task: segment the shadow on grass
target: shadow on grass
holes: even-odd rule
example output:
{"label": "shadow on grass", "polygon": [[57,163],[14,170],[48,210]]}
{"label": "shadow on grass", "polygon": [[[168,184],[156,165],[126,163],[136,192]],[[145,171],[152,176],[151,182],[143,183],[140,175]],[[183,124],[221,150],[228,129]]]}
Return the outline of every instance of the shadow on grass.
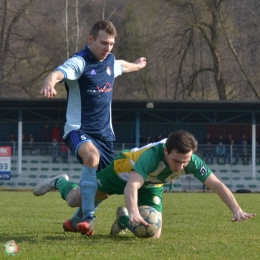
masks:
{"label": "shadow on grass", "polygon": [[34,244],[38,244],[38,242],[36,242],[36,238],[34,236],[24,235],[15,235],[5,234],[1,234],[0,236],[0,240],[3,241],[15,240],[18,244],[19,242],[20,241]]}
{"label": "shadow on grass", "polygon": [[38,244],[39,240],[60,241],[66,241],[70,242],[73,240],[77,240],[79,241],[83,239],[88,240],[88,242],[96,243],[99,244],[101,240],[102,241],[112,242],[117,241],[125,241],[129,242],[139,239],[133,236],[123,236],[125,235],[114,237],[110,235],[95,235],[89,236],[83,235],[76,233],[57,233],[54,235],[50,235],[46,236],[39,234],[32,235],[30,234],[19,235],[1,234],[0,236],[0,240],[2,241],[6,241],[10,240],[10,237],[17,242],[21,241],[27,243],[34,244]]}
{"label": "shadow on grass", "polygon": [[57,236],[48,236],[44,237],[44,239],[53,241],[58,239],[61,240],[66,241],[66,240],[70,241],[73,239],[85,239],[89,241],[91,241],[95,243],[100,243],[101,239],[104,243],[105,240],[109,242],[110,241],[132,241],[137,239],[136,237],[132,236],[125,236],[123,235],[115,237],[110,235],[101,235],[101,234],[89,236],[83,235],[77,233],[71,234],[63,233],[65,234],[61,236],[60,234]]}

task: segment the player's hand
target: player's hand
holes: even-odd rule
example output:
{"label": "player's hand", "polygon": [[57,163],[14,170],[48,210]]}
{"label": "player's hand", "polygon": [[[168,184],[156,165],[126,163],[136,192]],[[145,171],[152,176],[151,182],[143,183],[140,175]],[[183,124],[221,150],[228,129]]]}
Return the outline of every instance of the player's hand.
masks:
{"label": "player's hand", "polygon": [[129,217],[130,221],[133,222],[139,223],[143,224],[143,225],[148,227],[151,226],[151,225],[144,220],[139,213],[139,211],[132,211],[134,212],[130,212]]}
{"label": "player's hand", "polygon": [[255,213],[251,214],[253,213],[248,213],[244,212],[240,209],[238,210],[235,212],[234,212],[232,220],[232,222],[234,222],[239,221],[237,222],[245,221],[257,215]]}
{"label": "player's hand", "polygon": [[147,62],[146,58],[142,57],[138,59],[133,63],[135,63],[139,66],[138,67],[139,70],[144,68],[146,66]]}
{"label": "player's hand", "polygon": [[41,88],[40,94],[45,96],[46,97],[50,98],[54,97],[57,93],[55,89],[52,87],[48,85],[49,86],[47,86],[42,89]]}

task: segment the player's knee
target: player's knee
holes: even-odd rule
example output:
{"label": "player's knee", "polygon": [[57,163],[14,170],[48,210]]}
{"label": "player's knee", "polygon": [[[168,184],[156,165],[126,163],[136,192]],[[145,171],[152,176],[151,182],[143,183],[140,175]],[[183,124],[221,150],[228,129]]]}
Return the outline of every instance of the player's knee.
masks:
{"label": "player's knee", "polygon": [[99,162],[99,156],[97,155],[92,154],[90,155],[85,158],[83,156],[82,161],[84,166],[94,168],[98,166]]}
{"label": "player's knee", "polygon": [[85,143],[81,145],[79,150],[78,153],[82,160],[84,166],[90,167],[94,167],[93,168],[98,166],[100,157],[98,151],[92,143]]}

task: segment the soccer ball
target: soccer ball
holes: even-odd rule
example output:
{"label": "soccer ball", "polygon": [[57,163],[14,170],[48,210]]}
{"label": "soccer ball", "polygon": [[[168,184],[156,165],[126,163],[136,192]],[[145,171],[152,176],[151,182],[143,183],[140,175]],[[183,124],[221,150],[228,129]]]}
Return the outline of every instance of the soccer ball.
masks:
{"label": "soccer ball", "polygon": [[4,245],[6,254],[9,255],[13,256],[17,254],[19,252],[19,248],[15,241],[13,240],[9,240],[11,241],[7,241]]}
{"label": "soccer ball", "polygon": [[133,222],[129,222],[129,230],[136,236],[140,238],[149,238],[154,236],[156,232],[160,229],[161,225],[161,220],[158,213],[153,207],[147,206],[140,206],[139,208],[139,212],[140,214],[147,223],[151,224],[151,226],[149,227],[147,227],[140,223]]}

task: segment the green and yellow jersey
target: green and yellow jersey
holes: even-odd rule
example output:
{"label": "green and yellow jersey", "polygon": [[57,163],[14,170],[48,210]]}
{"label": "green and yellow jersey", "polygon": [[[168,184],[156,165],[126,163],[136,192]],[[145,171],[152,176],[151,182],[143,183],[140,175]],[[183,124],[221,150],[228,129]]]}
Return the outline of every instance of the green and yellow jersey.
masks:
{"label": "green and yellow jersey", "polygon": [[114,163],[114,171],[118,176],[120,178],[126,181],[128,180],[131,172],[133,170],[137,172],[141,175],[144,180],[144,185],[152,185],[152,186],[165,183],[177,178],[181,175],[188,174],[192,174],[201,181],[204,182],[205,180],[211,172],[210,170],[200,158],[193,154],[189,163],[184,169],[178,172],[172,172],[165,160],[164,150],[166,139],[165,139],[158,143],[152,143],[148,145],[141,148],[136,148],[129,150],[124,150],[115,158]]}
{"label": "green and yellow jersey", "polygon": [[211,170],[207,166],[200,158],[193,154],[190,161],[186,167],[182,170],[177,172],[172,172],[169,166],[165,160],[164,151],[165,143],[167,139],[163,139],[162,141],[155,143],[151,143],[143,147],[139,148],[135,148],[128,150],[124,150],[119,153],[115,158],[110,165],[103,170],[97,174],[97,178],[104,175],[104,174],[115,180],[119,178],[122,182],[119,183],[126,183],[128,180],[132,171],[135,171],[141,175],[144,181],[143,187],[157,187],[161,186],[165,183],[177,178],[181,175],[188,174],[192,174],[203,183],[210,174],[211,174]]}
{"label": "green and yellow jersey", "polygon": [[200,158],[193,154],[189,163],[183,170],[176,172],[172,172],[169,166],[165,160],[164,151],[165,143],[167,139],[164,139],[157,143],[152,143],[140,148],[136,148],[129,150],[122,150],[115,158],[105,169],[97,173],[98,189],[110,195],[117,194],[124,194],[124,189],[132,171],[135,171],[141,175],[144,181],[144,183],[140,189],[138,189],[138,206],[147,205],[154,207],[157,211],[162,212],[163,188],[164,183],[168,182],[185,174],[192,174],[203,183],[211,173],[210,169],[205,164]]}

